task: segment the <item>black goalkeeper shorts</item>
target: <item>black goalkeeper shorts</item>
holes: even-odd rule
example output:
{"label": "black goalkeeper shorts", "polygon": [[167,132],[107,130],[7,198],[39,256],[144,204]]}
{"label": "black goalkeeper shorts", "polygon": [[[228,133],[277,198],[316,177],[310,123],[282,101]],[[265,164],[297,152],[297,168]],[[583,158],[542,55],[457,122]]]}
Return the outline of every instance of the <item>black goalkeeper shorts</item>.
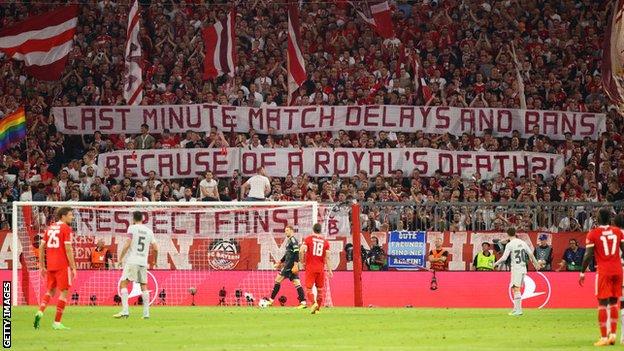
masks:
{"label": "black goalkeeper shorts", "polygon": [[280,272],[279,274],[285,278],[290,280],[291,281],[299,279],[299,278],[298,274],[294,273],[292,273],[291,268],[288,268],[284,267]]}

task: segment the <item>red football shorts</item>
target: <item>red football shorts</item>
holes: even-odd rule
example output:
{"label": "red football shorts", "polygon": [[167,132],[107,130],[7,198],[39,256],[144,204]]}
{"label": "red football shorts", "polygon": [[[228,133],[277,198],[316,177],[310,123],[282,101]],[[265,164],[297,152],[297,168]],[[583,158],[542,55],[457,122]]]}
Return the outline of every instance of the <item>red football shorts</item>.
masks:
{"label": "red football shorts", "polygon": [[622,286],[623,278],[622,274],[604,275],[596,274],[596,295],[598,299],[606,299],[612,297],[618,298],[622,296]]}
{"label": "red football shorts", "polygon": [[68,268],[55,271],[47,271],[47,289],[50,290],[57,287],[60,291],[67,290],[71,287],[71,282],[70,275],[71,273],[69,267]]}
{"label": "red football shorts", "polygon": [[325,279],[325,272],[323,271],[307,271],[306,269],[305,276],[305,286],[307,289],[311,289],[315,284],[318,290],[324,287]]}

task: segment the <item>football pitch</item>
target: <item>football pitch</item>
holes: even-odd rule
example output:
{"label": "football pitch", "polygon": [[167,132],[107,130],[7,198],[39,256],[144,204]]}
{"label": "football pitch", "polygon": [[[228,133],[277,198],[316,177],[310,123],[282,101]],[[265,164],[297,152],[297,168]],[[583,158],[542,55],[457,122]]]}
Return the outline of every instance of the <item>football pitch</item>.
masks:
{"label": "football pitch", "polygon": [[131,307],[130,319],[116,320],[111,316],[118,311],[119,307],[80,307],[68,306],[63,321],[72,330],[55,332],[51,327],[55,311],[53,304],[47,310],[39,330],[34,330],[32,326],[35,307],[14,307],[12,311],[12,350],[135,350],[146,351],[169,350],[377,350],[567,350],[589,349],[598,337],[596,311],[592,309],[527,309],[522,317],[507,316],[508,310],[499,309],[341,308],[323,309],[319,315],[310,315],[308,310],[280,307],[261,309],[254,307],[152,307],[150,320],[140,320],[141,307]]}

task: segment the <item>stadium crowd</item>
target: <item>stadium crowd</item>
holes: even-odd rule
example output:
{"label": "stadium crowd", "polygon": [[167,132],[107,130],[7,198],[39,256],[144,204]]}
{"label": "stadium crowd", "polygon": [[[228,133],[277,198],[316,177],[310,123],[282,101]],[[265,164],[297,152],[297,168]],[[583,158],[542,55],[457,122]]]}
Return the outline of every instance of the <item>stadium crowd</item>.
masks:
{"label": "stadium crowd", "polygon": [[[270,199],[341,202],[352,199],[383,202],[410,201],[419,206],[386,207],[381,205],[366,208],[364,229],[395,228],[418,229],[495,229],[512,222],[529,229],[570,230],[588,229],[595,223],[593,211],[581,206],[558,209],[534,206],[532,210],[504,211],[484,205],[490,202],[514,203],[623,201],[624,157],[622,150],[623,117],[610,105],[602,91],[600,71],[602,37],[607,19],[607,2],[586,0],[543,1],[533,0],[482,1],[430,0],[391,0],[396,39],[382,39],[343,1],[304,1],[301,16],[304,53],[309,77],[294,103],[300,105],[320,104],[327,105],[374,104],[500,107],[600,112],[608,114],[607,131],[598,139],[552,141],[538,130],[529,139],[498,137],[487,132],[482,135],[429,135],[416,130],[399,133],[344,132],[278,136],[213,130],[209,133],[153,134],[147,129],[144,135],[63,135],[55,130],[50,107],[84,105],[123,105],[124,48],[128,6],[108,0],[80,5],[78,34],[61,82],[39,82],[25,75],[21,63],[3,57],[0,62],[0,115],[8,114],[23,104],[28,114],[28,138],[0,157],[0,202],[19,200],[168,201],[201,200],[198,178],[187,181],[162,179],[154,172],[147,181],[111,179],[106,169],[98,169],[97,158],[100,152],[123,149],[225,147],[271,148],[286,147],[362,147],[366,148],[429,147],[448,150],[533,151],[564,154],[566,165],[563,173],[553,179],[517,177],[511,174],[488,180],[444,176],[424,177],[399,171],[389,178],[361,172],[356,177],[315,179],[305,175],[271,179]],[[215,80],[203,81],[203,46],[200,29],[226,14],[227,5],[201,5],[196,1],[146,1],[142,6],[141,38],[145,86],[143,104],[215,103],[238,106],[284,105],[286,101],[286,54],[287,12],[281,1],[251,0],[237,8],[238,67],[234,78],[223,76]],[[0,27],[12,25],[30,14],[49,9],[51,4],[0,3]],[[235,174],[217,180],[220,201],[242,199],[241,187],[245,180]],[[401,55],[401,44],[409,58],[417,56],[433,94],[427,102],[415,87],[416,76],[410,61]],[[1,221],[8,226],[6,213]],[[470,204],[480,205],[478,212]],[[442,201],[452,205],[437,206]]]}

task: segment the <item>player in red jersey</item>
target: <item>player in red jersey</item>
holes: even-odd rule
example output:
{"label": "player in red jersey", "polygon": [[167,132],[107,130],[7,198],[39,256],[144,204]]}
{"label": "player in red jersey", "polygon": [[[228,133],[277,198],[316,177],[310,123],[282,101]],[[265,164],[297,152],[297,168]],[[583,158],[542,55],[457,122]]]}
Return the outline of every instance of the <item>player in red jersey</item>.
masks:
{"label": "player in red jersey", "polygon": [[55,295],[57,289],[61,292],[57,305],[55,320],[53,324],[53,329],[57,330],[70,329],[61,324],[61,320],[67,300],[68,291],[72,280],[76,275],[76,265],[71,244],[72,238],[72,230],[70,226],[74,217],[72,209],[68,207],[60,207],[56,214],[58,221],[50,225],[46,231],[42,242],[40,246],[40,269],[43,278],[47,275],[47,292],[43,297],[38,311],[35,317],[34,328],[38,330],[43,313],[49,302],[51,297]]}
{"label": "player in red jersey", "polygon": [[[314,301],[310,312],[314,314],[318,312],[323,303],[325,279],[325,268],[328,274],[331,279],[332,273],[329,263],[329,257],[327,253],[329,250],[329,243],[321,234],[321,225],[317,222],[313,227],[313,234],[305,238],[300,250],[300,262],[303,262],[304,268],[306,269],[305,278],[306,297],[307,301]],[[312,289],[316,284],[317,292],[317,297],[315,301]]]}
{"label": "player in red jersey", "polygon": [[579,283],[582,287],[585,278],[584,273],[587,269],[594,256],[597,264],[596,285],[596,294],[598,301],[598,317],[601,335],[601,339],[594,343],[595,346],[615,345],[618,314],[618,302],[622,294],[623,271],[621,263],[621,252],[624,252],[624,235],[619,228],[609,225],[611,214],[610,210],[606,208],[600,208],[598,215],[599,226],[588,233],[586,240],[586,251],[583,259],[581,272],[579,278]]}

